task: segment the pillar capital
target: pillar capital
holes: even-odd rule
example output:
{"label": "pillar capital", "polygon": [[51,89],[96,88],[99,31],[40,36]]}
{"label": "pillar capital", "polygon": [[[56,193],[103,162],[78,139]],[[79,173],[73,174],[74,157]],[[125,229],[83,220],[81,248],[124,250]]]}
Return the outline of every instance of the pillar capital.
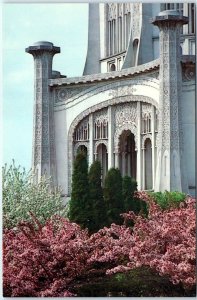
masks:
{"label": "pillar capital", "polygon": [[177,23],[180,23],[182,25],[187,24],[188,22],[188,17],[186,17],[180,14],[179,11],[175,10],[166,10],[161,12],[160,11],[159,15],[151,19],[151,23],[159,27],[159,28],[168,24],[169,26],[171,23],[172,27],[174,25],[175,27]]}
{"label": "pillar capital", "polygon": [[41,54],[39,53],[47,52],[52,54],[53,55],[60,53],[60,47],[57,47],[53,45],[53,43],[45,41],[40,41],[38,42],[37,42],[25,49],[26,52],[33,55],[34,56]]}

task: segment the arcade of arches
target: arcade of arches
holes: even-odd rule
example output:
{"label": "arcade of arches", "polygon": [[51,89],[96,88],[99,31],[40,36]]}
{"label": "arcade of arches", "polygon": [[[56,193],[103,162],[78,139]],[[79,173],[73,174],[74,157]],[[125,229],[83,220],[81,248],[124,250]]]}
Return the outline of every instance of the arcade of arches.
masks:
{"label": "arcade of arches", "polygon": [[89,166],[94,160],[98,159],[101,163],[102,169],[102,182],[104,180],[107,170],[112,167],[116,167],[120,169],[122,176],[128,175],[137,180],[138,185],[138,189],[143,189],[147,190],[154,189],[154,180],[156,165],[156,144],[158,125],[158,111],[153,105],[139,101],[121,104],[102,109],[91,114],[80,121],[76,127],[73,136],[73,159],[79,150],[86,153]]}

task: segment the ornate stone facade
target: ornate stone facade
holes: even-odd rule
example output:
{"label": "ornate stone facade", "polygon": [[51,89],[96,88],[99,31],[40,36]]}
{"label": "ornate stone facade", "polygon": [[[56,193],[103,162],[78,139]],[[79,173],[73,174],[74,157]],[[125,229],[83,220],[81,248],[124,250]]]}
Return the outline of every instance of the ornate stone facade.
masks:
{"label": "ornate stone facade", "polygon": [[[65,195],[70,196],[73,161],[79,149],[85,149],[89,165],[96,159],[101,160],[104,175],[108,168],[113,167],[120,168],[122,175],[128,175],[137,179],[139,189],[170,190],[179,190],[192,193],[191,189],[194,185],[194,167],[194,151],[185,147],[187,143],[194,143],[194,116],[188,118],[187,109],[193,115],[195,111],[194,98],[195,60],[193,56],[181,56],[180,49],[180,33],[182,24],[188,20],[174,11],[163,12],[152,21],[159,29],[154,29],[154,40],[148,41],[153,31],[153,25],[147,22],[148,16],[154,14],[154,4],[132,3],[112,3],[97,5],[91,3],[90,20],[102,13],[100,25],[100,31],[106,35],[104,39],[96,31],[92,37],[92,27],[89,34],[89,40],[95,40],[95,33],[100,40],[96,42],[104,56],[97,63],[102,73],[92,74],[86,69],[83,76],[71,78],[52,76],[52,56],[60,50],[47,42],[41,42],[27,49],[29,53],[33,54],[35,63],[35,86],[33,168],[38,168],[38,178],[46,173],[53,177],[54,182],[61,186]],[[154,49],[153,59],[148,59],[143,49]],[[105,68],[111,60],[115,61],[115,69],[109,70]],[[157,36],[160,47],[160,56],[155,57]],[[87,61],[94,62],[93,52],[88,50]],[[135,45],[134,40],[139,40]],[[139,60],[142,65],[137,65]],[[95,24],[95,30],[99,29]],[[135,56],[135,64],[132,63]]]}

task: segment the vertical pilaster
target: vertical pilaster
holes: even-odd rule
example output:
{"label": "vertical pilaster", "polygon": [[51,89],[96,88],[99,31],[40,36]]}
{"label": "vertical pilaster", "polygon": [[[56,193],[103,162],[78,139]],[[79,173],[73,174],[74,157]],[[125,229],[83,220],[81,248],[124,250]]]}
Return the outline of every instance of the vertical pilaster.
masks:
{"label": "vertical pilaster", "polygon": [[125,152],[122,152],[122,158],[121,156],[122,160],[122,165],[121,163],[122,167],[122,176],[125,176],[126,174],[126,156],[125,158],[126,154]]}
{"label": "vertical pilaster", "polygon": [[94,139],[93,132],[94,128],[93,119],[93,114],[90,114],[89,117],[89,166],[93,163],[94,159],[94,155],[93,142],[93,137]]}
{"label": "vertical pilaster", "polygon": [[38,42],[31,46],[26,48],[26,52],[32,54],[34,58],[34,66],[35,70],[34,83],[34,120],[33,149],[32,166],[35,171],[38,182],[42,176],[51,177],[54,185],[55,184],[56,174],[56,160],[55,156],[54,133],[54,119],[53,104],[48,83],[48,79],[52,77],[52,61],[53,57],[56,53],[60,53],[60,48],[53,46],[53,44],[49,42]]}
{"label": "vertical pilaster", "polygon": [[158,155],[155,190],[171,190],[186,191],[186,182],[183,177],[185,172],[181,156],[182,148],[182,139],[181,124],[180,120],[181,116],[180,109],[181,87],[182,77],[181,79],[180,44],[180,40],[181,26],[187,23],[187,18],[180,15],[178,11],[170,10],[172,11],[164,11],[160,13],[158,17],[154,18],[152,23],[160,28],[160,95],[159,104],[160,116],[158,132]]}
{"label": "vertical pilaster", "polygon": [[128,153],[128,167],[127,165],[128,169],[128,176],[131,176],[131,153]]}
{"label": "vertical pilaster", "polygon": [[156,107],[152,106],[151,117],[151,123],[152,139],[152,189],[154,189],[155,183],[155,108]]}
{"label": "vertical pilaster", "polygon": [[142,151],[141,150],[141,103],[139,102],[137,102],[137,176],[138,190],[140,190],[142,189],[142,185],[141,180],[142,182],[142,176],[141,172],[142,168],[141,159],[142,161],[141,155]]}
{"label": "vertical pilaster", "polygon": [[113,112],[113,108],[114,107],[110,106],[108,108],[108,169],[114,167],[113,149],[114,147],[114,121]]}
{"label": "vertical pilaster", "polygon": [[145,187],[145,149],[143,146],[142,151],[142,188],[144,191]]}
{"label": "vertical pilaster", "polygon": [[115,168],[119,168],[119,152],[115,152]]}

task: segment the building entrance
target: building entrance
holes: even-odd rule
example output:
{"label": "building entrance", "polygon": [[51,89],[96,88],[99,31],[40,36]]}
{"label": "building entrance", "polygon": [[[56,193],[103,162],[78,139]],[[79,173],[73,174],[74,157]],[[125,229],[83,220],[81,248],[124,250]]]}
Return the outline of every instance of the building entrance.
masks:
{"label": "building entrance", "polygon": [[129,130],[124,130],[120,136],[120,143],[119,162],[119,166],[122,176],[128,175],[135,179],[136,179],[136,158],[135,143],[134,134]]}

